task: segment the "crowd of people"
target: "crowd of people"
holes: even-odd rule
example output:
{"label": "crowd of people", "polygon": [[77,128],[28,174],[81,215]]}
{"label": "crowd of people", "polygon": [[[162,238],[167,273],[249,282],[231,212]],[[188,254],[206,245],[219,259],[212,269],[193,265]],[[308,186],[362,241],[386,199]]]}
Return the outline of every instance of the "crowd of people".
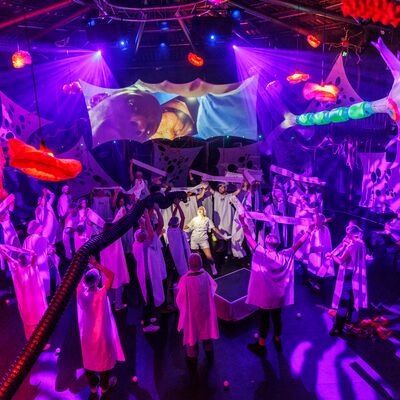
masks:
{"label": "crowd of people", "polygon": [[[149,335],[160,330],[159,313],[179,311],[178,330],[182,330],[188,364],[195,367],[199,352],[199,343],[203,342],[208,361],[213,361],[213,341],[219,337],[214,297],[217,287],[215,279],[222,271],[216,260],[216,254],[221,259],[251,260],[251,272],[246,303],[259,307],[260,319],[258,341],[248,345],[249,350],[261,356],[267,353],[266,342],[271,318],[273,323],[273,343],[279,352],[282,348],[282,307],[294,304],[294,264],[302,266],[304,282],[315,292],[322,290],[324,278],[335,275],[334,263],[339,265],[332,305],[338,311],[330,335],[341,335],[354,310],[368,308],[366,262],[368,258],[362,230],[354,221],[349,224],[343,241],[334,250],[326,218],[323,214],[323,186],[274,175],[271,191],[265,192],[260,181],[236,183],[198,181],[190,174],[187,201],[176,199],[170,208],[162,209],[156,204],[144,213],[136,226],[98,254],[90,257],[87,271],[77,289],[77,306],[83,361],[91,391],[96,394],[99,387],[104,394],[117,383],[111,372],[116,362],[125,360],[111,306],[118,312],[127,307],[123,290],[135,283],[143,306],[142,330]],[[15,200],[14,195],[4,194],[0,204],[0,248],[2,277],[12,283],[27,340],[43,315],[64,271],[60,269],[60,258],[68,262],[83,244],[95,235],[108,229],[141,200],[152,193],[178,190],[162,183],[159,177],[148,183],[139,170],[135,174],[131,163],[131,189],[127,191],[117,188],[98,188],[76,202],[68,186],[64,186],[56,205],[54,193],[45,188],[38,201],[34,219],[28,223],[25,238],[19,237],[10,219]]]}

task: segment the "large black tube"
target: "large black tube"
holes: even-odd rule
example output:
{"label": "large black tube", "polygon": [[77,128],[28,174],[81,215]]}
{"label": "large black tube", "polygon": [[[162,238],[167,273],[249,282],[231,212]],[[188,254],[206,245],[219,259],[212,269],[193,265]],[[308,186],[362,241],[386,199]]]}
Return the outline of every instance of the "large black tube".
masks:
{"label": "large black tube", "polygon": [[141,201],[125,216],[112,226],[110,230],[104,232],[92,238],[81,247],[75,255],[60,285],[41,320],[33,333],[21,352],[11,365],[7,373],[2,377],[0,385],[0,399],[11,399],[38,358],[43,350],[67,306],[77,286],[81,279],[88,260],[88,256],[96,253],[103,249],[126,233],[133,225],[137,223],[145,208],[150,208],[157,202],[161,208],[167,208],[172,205],[174,199],[178,198],[182,200],[186,199],[186,193],[182,192],[173,192],[165,196],[160,193],[152,195]]}

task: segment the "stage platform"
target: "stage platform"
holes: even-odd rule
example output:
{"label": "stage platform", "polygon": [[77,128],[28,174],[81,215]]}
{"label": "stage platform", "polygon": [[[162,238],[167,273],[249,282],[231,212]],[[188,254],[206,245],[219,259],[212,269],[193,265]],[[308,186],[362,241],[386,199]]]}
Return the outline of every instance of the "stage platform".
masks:
{"label": "stage platform", "polygon": [[241,269],[225,275],[216,279],[218,286],[215,297],[216,310],[218,318],[219,318],[225,321],[238,321],[252,314],[257,308],[246,303],[248,285],[250,277],[250,271],[245,268],[241,268]]}

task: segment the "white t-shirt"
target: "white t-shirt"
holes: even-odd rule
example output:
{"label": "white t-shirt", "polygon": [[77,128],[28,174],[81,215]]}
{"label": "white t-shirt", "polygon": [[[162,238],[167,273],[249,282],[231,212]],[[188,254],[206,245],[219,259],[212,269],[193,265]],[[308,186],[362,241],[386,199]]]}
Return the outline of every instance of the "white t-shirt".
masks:
{"label": "white t-shirt", "polygon": [[208,217],[204,217],[196,216],[196,217],[192,219],[188,225],[189,230],[192,232],[191,237],[191,241],[201,242],[202,241],[207,241],[208,239],[208,232],[212,229],[214,228],[214,224]]}

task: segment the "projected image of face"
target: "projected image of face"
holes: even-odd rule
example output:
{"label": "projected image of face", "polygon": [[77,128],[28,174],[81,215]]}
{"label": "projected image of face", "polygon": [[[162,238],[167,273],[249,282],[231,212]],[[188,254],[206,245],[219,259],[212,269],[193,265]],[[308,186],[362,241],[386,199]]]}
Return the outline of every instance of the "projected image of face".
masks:
{"label": "projected image of face", "polygon": [[152,135],[156,132],[161,120],[162,113],[160,105],[155,97],[148,93],[144,93],[138,90],[126,89],[119,90],[98,102],[95,107],[89,111],[91,120],[94,143],[97,144],[112,140],[116,137],[121,139],[134,140],[142,143],[150,139]]}

